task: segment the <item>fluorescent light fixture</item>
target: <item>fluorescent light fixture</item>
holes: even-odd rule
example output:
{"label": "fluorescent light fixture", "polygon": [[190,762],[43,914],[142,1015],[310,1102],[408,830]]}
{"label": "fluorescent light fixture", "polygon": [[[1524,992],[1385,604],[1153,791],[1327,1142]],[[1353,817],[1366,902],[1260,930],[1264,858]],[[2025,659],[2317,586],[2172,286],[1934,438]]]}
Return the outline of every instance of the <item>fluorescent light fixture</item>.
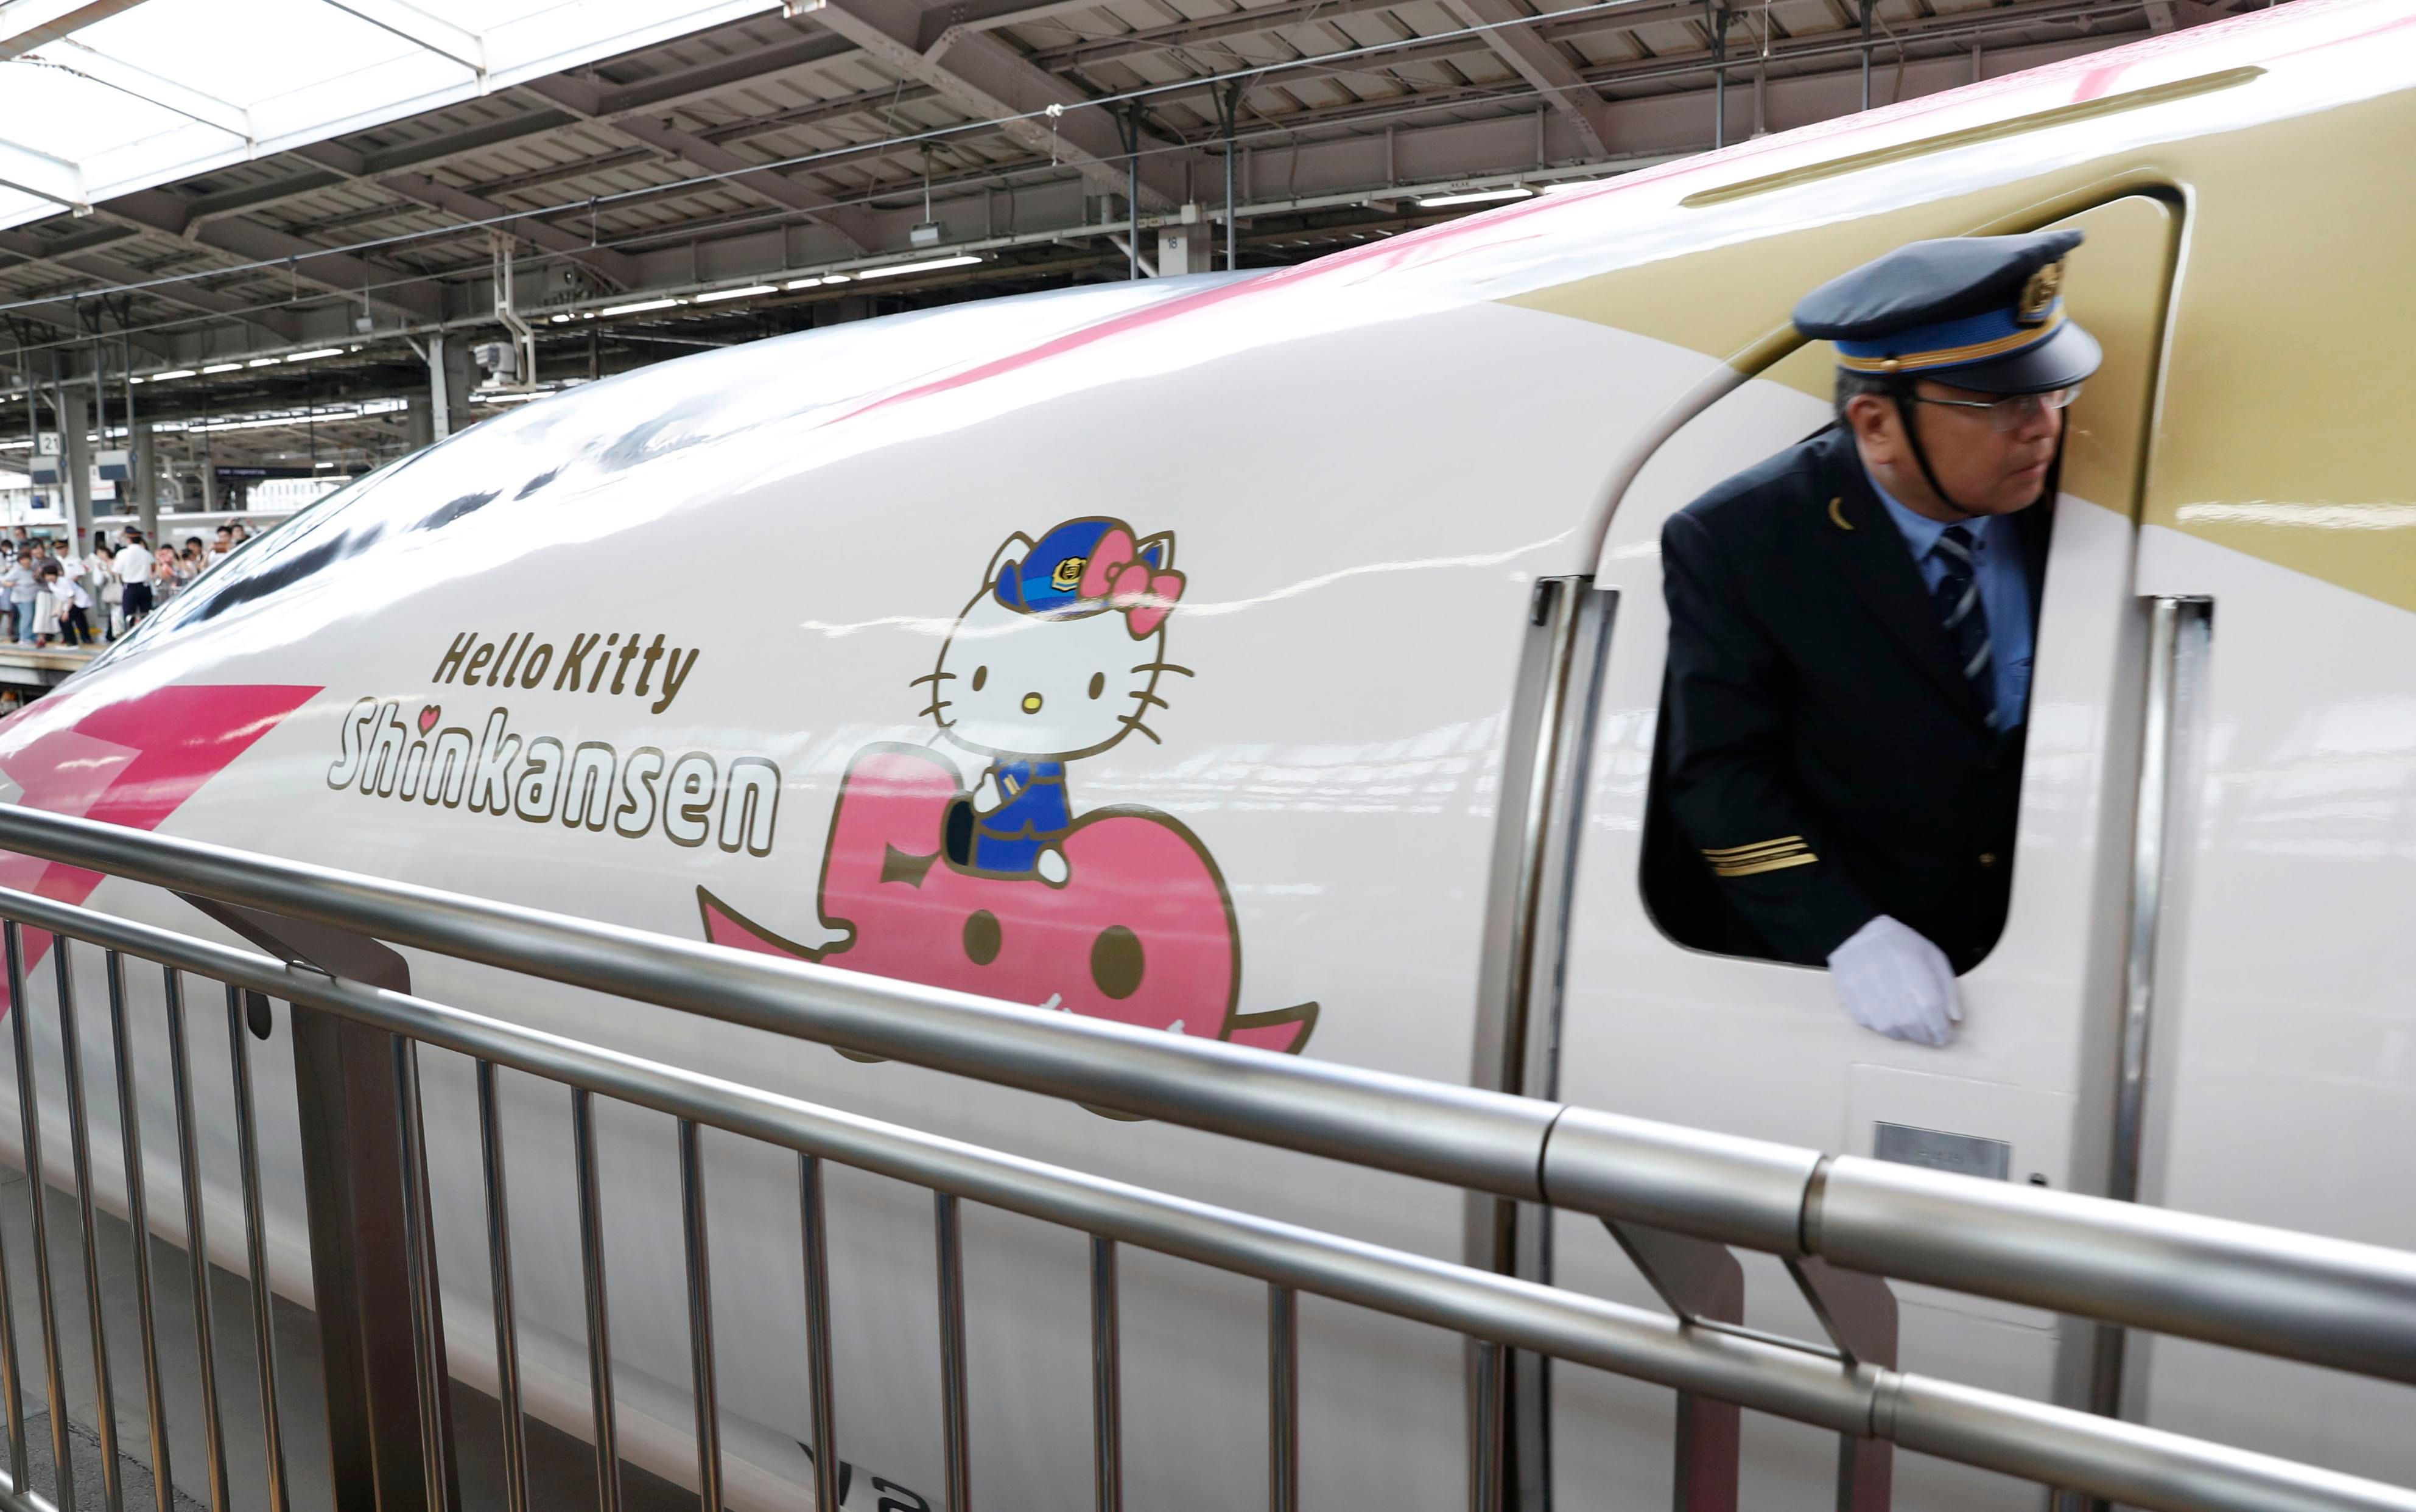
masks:
{"label": "fluorescent light fixture", "polygon": [[400,398],[368,399],[355,404],[315,407],[300,412],[289,412],[259,416],[218,421],[160,421],[155,426],[159,431],[193,434],[267,428],[303,428],[314,419],[322,422],[402,412],[409,407],[407,400]]}
{"label": "fluorescent light fixture", "polygon": [[196,369],[175,369],[161,372],[151,376],[154,382],[174,380],[196,376]]}
{"label": "fluorescent light fixture", "polygon": [[1532,191],[1522,187],[1513,187],[1505,188],[1470,191],[1424,197],[1413,202],[1419,206],[1432,208],[1531,198]]}
{"label": "fluorescent light fixture", "polygon": [[856,275],[860,280],[901,276],[979,263],[983,259],[972,253],[860,270]]}
{"label": "fluorescent light fixture", "polygon": [[320,461],[315,464],[315,468],[321,470],[332,470],[340,466],[337,462],[331,460],[327,461]]}
{"label": "fluorescent light fixture", "polygon": [[606,317],[610,317],[651,311],[673,307],[683,303],[678,298],[665,297],[625,304],[604,308],[599,313]]}
{"label": "fluorescent light fixture", "polygon": [[128,385],[141,384],[150,381],[141,376],[128,376],[126,381]]}
{"label": "fluorescent light fixture", "polygon": [[833,273],[823,277],[822,281],[826,284],[838,284],[851,281],[851,275],[843,273]]}
{"label": "fluorescent light fixture", "polygon": [[551,323],[564,323],[569,322],[573,317],[568,313],[555,313],[550,317]]}
{"label": "fluorescent light fixture", "polygon": [[551,391],[541,392],[491,392],[474,391],[470,397],[473,401],[494,404],[523,403],[551,396]]}
{"label": "fluorescent light fixture", "polygon": [[694,303],[705,304],[741,298],[755,297],[779,292],[773,286],[766,283],[740,288],[712,292],[696,296]]}
{"label": "fluorescent light fixture", "polygon": [[282,360],[288,363],[295,363],[342,355],[346,354],[343,348],[325,348],[291,354]]}
{"label": "fluorescent light fixture", "polygon": [[203,375],[210,375],[241,369],[244,365],[238,361],[219,364],[204,366],[200,371]]}
{"label": "fluorescent light fixture", "polygon": [[257,367],[277,365],[284,359],[276,357],[262,357],[249,360],[244,366],[248,367]]}
{"label": "fluorescent light fixture", "polygon": [[796,291],[819,286],[829,280],[818,276],[800,278],[789,281],[783,287],[789,291]]}

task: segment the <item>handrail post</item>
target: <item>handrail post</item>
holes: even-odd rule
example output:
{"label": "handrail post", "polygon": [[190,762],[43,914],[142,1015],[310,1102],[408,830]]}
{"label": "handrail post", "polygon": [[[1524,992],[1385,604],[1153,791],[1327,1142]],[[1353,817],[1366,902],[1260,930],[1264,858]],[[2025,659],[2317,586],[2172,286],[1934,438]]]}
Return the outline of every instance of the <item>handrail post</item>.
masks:
{"label": "handrail post", "polygon": [[[1637,1223],[1605,1220],[1612,1235],[1683,1325],[1741,1325],[1744,1295],[1743,1267],[1727,1247]],[[1735,1403],[1681,1391],[1676,1401],[1674,1512],[1737,1512],[1742,1414]]]}
{"label": "handrail post", "polygon": [[[1816,1256],[1795,1254],[1781,1258],[1845,1365],[1894,1370],[1898,1364],[1899,1318],[1893,1290],[1882,1278],[1835,1269]],[[1840,1435],[1835,1512],[1887,1512],[1892,1504],[1893,1445],[1885,1440],[1865,1435]]]}
{"label": "handrail post", "polygon": [[[445,1354],[418,1110],[405,1101],[417,1092],[409,1040],[314,1009],[289,1004],[308,1220],[319,1327],[336,1512],[453,1508],[460,1505]],[[370,938],[302,921],[189,897],[219,922],[290,963],[388,991],[409,993],[409,966],[399,953]]]}

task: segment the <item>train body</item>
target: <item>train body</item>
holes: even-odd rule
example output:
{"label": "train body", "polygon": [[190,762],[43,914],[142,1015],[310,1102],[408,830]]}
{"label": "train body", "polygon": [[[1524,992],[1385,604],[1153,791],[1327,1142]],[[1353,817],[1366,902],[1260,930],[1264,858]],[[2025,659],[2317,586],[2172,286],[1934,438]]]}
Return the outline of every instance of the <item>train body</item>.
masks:
{"label": "train body", "polygon": [[[1856,1154],[1909,1130],[2016,1181],[2101,1192],[2116,1157],[2122,1013],[2140,980],[2154,983],[2139,1189],[2149,1202],[2415,1249],[2416,984],[2404,913],[2416,885],[2416,481],[2403,442],[2415,405],[2416,19],[2383,0],[2311,0],[1607,181],[1260,277],[1101,287],[872,321],[686,358],[513,410],[356,483],[224,562],[103,662],[0,728],[7,798],[61,812],[1141,1025]],[[1963,1032],[1941,1050],[1879,1040],[1846,1020],[1820,971],[1684,949],[1655,924],[1644,847],[1666,629],[1655,549],[1661,520],[1717,480],[1826,423],[1830,358],[1786,331],[1801,292],[1908,240],[2068,225],[2088,231],[2064,293],[2108,357],[2074,409],[2041,616],[2017,849],[2003,938],[1966,981]],[[1507,1265],[1458,1193],[764,1036],[414,954],[415,991],[823,1103],[1415,1251]],[[1089,1496],[1086,1265],[1080,1237],[976,1209],[965,1225],[975,1487],[989,1505],[1073,1505]],[[1132,1254],[1125,1269],[1125,1482],[1135,1506],[1231,1507],[1263,1495],[1262,1292],[1245,1280]],[[941,1481],[929,1197],[844,1171],[831,1180],[839,1442],[864,1507],[936,1504]],[[1302,1309],[1303,1482],[1310,1505],[1441,1508],[1464,1501],[1468,1400],[1457,1340],[1313,1303]],[[1592,595],[1603,617],[1556,994],[1518,1025],[1484,1006],[1528,647],[1545,584]],[[733,1141],[712,1150],[717,1298],[732,1505],[793,1505],[808,1475],[793,1169]],[[2405,1483],[2416,1471],[2395,1388],[2161,1339],[2135,1342],[2123,1408],[2145,1421]],[[677,1183],[669,1122],[622,1109],[602,1126],[625,1451],[674,1479],[691,1476]],[[582,1433],[589,1401],[566,1105],[559,1090],[506,1078],[530,1407]],[[2088,1393],[2089,1332],[2031,1310],[1902,1288],[1906,1368],[2070,1404]],[[1668,1393],[1566,1369],[1549,1390],[1551,1504],[1574,1510],[1669,1501]],[[470,1070],[431,1053],[424,1070],[454,1369],[492,1374]],[[290,1065],[262,1054],[273,1272],[288,1294],[310,1295]],[[1816,1505],[1833,1472],[1821,1433],[1756,1417],[1744,1433],[1746,1504]],[[0,881],[185,929],[210,928],[166,893],[5,857]],[[2037,1488],[1908,1456],[1895,1499],[1905,1509],[2036,1508]],[[1550,1252],[1557,1283],[1640,1304],[1652,1295],[1604,1233],[1562,1226]],[[2151,704],[2152,600],[2212,601],[2186,688]],[[1774,1270],[1748,1269],[1747,1322],[1801,1335],[1815,1327]],[[224,1108],[208,1105],[212,1204],[233,1200]],[[2145,747],[2176,763],[2165,810],[2137,812]],[[2135,874],[2145,818],[2168,839],[2152,887]]]}

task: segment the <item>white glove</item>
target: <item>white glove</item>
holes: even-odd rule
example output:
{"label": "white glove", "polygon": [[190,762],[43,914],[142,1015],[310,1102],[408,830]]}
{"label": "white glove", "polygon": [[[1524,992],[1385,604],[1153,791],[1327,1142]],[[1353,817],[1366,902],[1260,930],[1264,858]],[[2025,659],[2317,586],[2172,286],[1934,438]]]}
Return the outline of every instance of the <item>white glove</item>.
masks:
{"label": "white glove", "polygon": [[1828,964],[1836,994],[1847,1014],[1862,1026],[1893,1039],[1938,1046],[1947,1044],[1963,1015],[1955,976],[1946,955],[1920,933],[1884,914],[1871,920],[1829,955]]}

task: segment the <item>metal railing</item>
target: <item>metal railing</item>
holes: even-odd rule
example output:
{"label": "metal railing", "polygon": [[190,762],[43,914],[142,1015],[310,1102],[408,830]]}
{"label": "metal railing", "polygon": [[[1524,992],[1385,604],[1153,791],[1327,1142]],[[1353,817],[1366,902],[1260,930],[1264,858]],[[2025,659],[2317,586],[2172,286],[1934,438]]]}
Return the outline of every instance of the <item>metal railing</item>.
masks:
{"label": "metal railing", "polygon": [[[1839,1505],[1868,1512],[1887,1505],[1886,1445],[1902,1446],[2134,1506],[2180,1509],[2416,1509],[2409,1490],[1894,1370],[1892,1277],[2404,1382],[2416,1382],[2416,1255],[2281,1231],[1792,1148],[1085,1020],[20,809],[0,810],[0,847],[174,890],[278,959],[33,895],[0,891],[27,1167],[41,1174],[22,928],[50,931],[63,1042],[76,1053],[70,941],[106,951],[120,1108],[132,1108],[122,960],[163,966],[189,1233],[199,1234],[180,972],[224,984],[274,1507],[285,1512],[244,994],[292,1003],[301,1116],[327,1120],[305,1147],[321,1330],[370,1367],[328,1374],[337,1505],[458,1505],[415,1055],[423,1043],[476,1061],[509,1506],[529,1505],[494,1068],[510,1068],[570,1087],[599,1505],[621,1505],[595,1098],[657,1110],[677,1120],[698,1482],[713,1508],[721,1484],[702,1130],[715,1129],[795,1152],[808,1350],[796,1389],[808,1398],[817,1506],[838,1505],[827,1249],[823,1169],[833,1161],[933,1191],[947,1506],[972,1505],[960,1203],[978,1202],[1089,1235],[1095,1500],[1123,1503],[1117,1247],[1131,1244],[1267,1283],[1270,1507],[1298,1505],[1297,1295],[1313,1294],[1466,1335],[1479,1349],[1470,1502],[1480,1512],[1501,1505],[1505,1350],[1528,1351],[1665,1385],[1681,1394],[1680,1483],[1690,1510],[1734,1505],[1735,1409],[1776,1413],[1840,1436]],[[391,945],[410,947],[694,1014],[1603,1220],[1669,1308],[1653,1312],[1191,1201],[744,1086],[414,996]],[[1740,1273],[1729,1245],[1779,1255],[1827,1338],[1778,1339],[1739,1325]],[[54,1463],[68,1462],[54,1300],[38,1194],[35,1236]],[[8,1505],[29,1505],[15,1334],[0,1315],[0,1366],[11,1424]],[[68,1064],[70,1139],[88,1276],[96,1236],[80,1065]],[[142,1318],[154,1460],[165,1511],[169,1475],[148,1318]],[[346,1478],[347,1435],[378,1438],[368,1482]],[[402,1233],[400,1256],[367,1255],[360,1235]],[[212,1407],[212,1507],[228,1505]],[[140,1214],[141,1160],[128,1160],[129,1209]],[[100,1360],[104,1317],[89,1319]]]}

